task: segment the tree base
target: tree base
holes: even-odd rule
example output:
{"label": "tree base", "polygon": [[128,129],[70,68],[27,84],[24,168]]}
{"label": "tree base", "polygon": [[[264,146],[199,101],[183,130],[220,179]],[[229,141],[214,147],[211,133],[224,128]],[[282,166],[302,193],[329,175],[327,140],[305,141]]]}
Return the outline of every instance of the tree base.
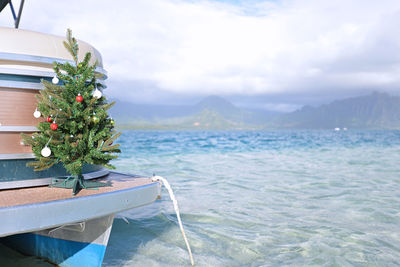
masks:
{"label": "tree base", "polygon": [[48,186],[51,187],[71,189],[72,189],[74,195],[78,194],[82,189],[89,189],[96,190],[100,187],[113,186],[109,183],[104,183],[95,181],[85,180],[82,175],[77,175],[79,176],[72,176],[65,178],[54,178],[51,185]]}

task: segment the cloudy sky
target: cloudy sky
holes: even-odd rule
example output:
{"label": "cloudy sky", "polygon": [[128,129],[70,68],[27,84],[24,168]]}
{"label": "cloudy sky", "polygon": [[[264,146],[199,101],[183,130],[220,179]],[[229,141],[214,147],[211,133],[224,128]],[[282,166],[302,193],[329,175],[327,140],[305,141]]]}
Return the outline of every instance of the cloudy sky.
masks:
{"label": "cloudy sky", "polygon": [[[34,0],[25,2],[20,28],[65,36],[66,28],[71,28],[75,36],[95,46],[102,54],[105,67],[109,74],[107,95],[139,103],[191,104],[208,95],[218,95],[223,96],[240,106],[289,111],[306,104],[316,105],[329,102],[335,99],[367,94],[373,91],[382,91],[398,94],[400,87],[400,0],[332,0],[230,1],[165,0],[75,1]],[[8,7],[0,15],[0,26],[12,26],[11,14]],[[20,2],[13,0],[16,7]]]}

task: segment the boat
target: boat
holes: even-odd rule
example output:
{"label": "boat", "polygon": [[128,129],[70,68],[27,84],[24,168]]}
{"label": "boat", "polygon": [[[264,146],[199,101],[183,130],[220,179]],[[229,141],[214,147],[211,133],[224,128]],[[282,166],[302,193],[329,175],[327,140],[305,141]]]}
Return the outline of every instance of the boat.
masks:
{"label": "boat", "polygon": [[152,179],[112,172],[98,180],[112,183],[113,187],[102,187],[97,190],[83,190],[76,196],[72,196],[71,191],[60,188],[52,188],[45,186],[10,189],[0,191],[0,230],[1,243],[26,255],[33,255],[47,260],[59,266],[101,266],[105,253],[115,214],[130,209],[152,203],[160,194],[160,185]]}
{"label": "boat", "polygon": [[[55,165],[48,170],[35,172],[32,167],[26,167],[26,163],[35,159],[30,146],[25,145],[20,133],[31,134],[39,130],[35,126],[44,118],[33,116],[37,104],[35,96],[43,87],[41,79],[50,81],[55,75],[52,68],[53,62],[72,62],[70,56],[61,43],[66,38],[53,35],[19,29],[0,27],[0,104],[0,243],[26,254],[40,257],[59,266],[101,266],[110,234],[114,217],[117,213],[152,203],[160,196],[161,184],[151,177],[144,177],[114,172],[97,165],[85,165],[83,171],[84,178],[107,183],[112,187],[102,187],[97,190],[83,190],[73,197],[70,190],[48,186],[54,179],[68,175],[61,164]],[[93,63],[96,59],[98,63],[96,71],[105,87],[107,73],[103,67],[101,55],[94,47],[87,43],[79,40],[80,55],[91,52]],[[6,6],[9,1],[0,0],[0,10]]]}

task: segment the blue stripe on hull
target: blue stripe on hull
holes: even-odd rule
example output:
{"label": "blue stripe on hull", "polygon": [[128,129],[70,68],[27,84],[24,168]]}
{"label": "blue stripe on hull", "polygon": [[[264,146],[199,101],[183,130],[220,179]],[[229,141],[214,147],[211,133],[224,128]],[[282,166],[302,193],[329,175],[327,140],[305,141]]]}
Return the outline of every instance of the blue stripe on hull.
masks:
{"label": "blue stripe on hull", "polygon": [[63,267],[68,267],[72,266],[77,267],[88,267],[101,266],[103,261],[104,255],[106,250],[106,246],[92,243],[84,243],[48,237],[35,234],[30,233],[26,234],[22,234],[6,237],[1,239],[1,242],[12,248],[25,254],[32,255],[47,259],[51,262]]}

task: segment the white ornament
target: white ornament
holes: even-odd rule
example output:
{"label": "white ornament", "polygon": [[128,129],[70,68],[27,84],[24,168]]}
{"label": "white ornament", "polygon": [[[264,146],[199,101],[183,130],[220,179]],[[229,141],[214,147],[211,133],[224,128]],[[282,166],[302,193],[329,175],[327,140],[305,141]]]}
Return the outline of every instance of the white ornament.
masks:
{"label": "white ornament", "polygon": [[34,117],[36,118],[40,118],[41,114],[41,112],[36,109],[34,113],[33,114]]}
{"label": "white ornament", "polygon": [[96,88],[94,92],[93,93],[93,97],[97,99],[98,99],[102,97],[102,92]]}
{"label": "white ornament", "polygon": [[54,76],[52,80],[53,85],[54,84],[58,84],[59,82],[59,78],[58,80],[57,76]]}
{"label": "white ornament", "polygon": [[50,147],[49,149],[46,145],[41,151],[41,155],[44,157],[48,157],[52,154],[51,153]]}

